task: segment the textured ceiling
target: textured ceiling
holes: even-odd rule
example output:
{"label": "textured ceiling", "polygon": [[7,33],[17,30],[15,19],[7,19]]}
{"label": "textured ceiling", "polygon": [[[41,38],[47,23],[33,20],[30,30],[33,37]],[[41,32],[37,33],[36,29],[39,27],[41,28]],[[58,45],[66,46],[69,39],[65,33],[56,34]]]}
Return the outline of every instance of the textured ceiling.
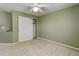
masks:
{"label": "textured ceiling", "polygon": [[30,7],[27,7],[34,4],[35,3],[0,3],[0,11],[3,11],[4,10],[9,12],[16,11],[22,12],[33,15],[38,16],[46,15],[46,14],[60,10],[66,8],[71,7],[78,4],[75,3],[38,3],[41,5],[49,5],[49,6],[42,8],[40,8],[44,11],[42,12],[35,13],[30,11]]}

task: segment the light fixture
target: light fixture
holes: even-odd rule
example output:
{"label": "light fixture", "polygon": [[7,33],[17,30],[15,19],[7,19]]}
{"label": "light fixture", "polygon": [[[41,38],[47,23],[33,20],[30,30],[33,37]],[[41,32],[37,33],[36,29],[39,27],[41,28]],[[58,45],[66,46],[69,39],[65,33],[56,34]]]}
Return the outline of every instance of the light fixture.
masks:
{"label": "light fixture", "polygon": [[34,12],[38,12],[39,10],[39,8],[38,7],[34,7],[33,10]]}

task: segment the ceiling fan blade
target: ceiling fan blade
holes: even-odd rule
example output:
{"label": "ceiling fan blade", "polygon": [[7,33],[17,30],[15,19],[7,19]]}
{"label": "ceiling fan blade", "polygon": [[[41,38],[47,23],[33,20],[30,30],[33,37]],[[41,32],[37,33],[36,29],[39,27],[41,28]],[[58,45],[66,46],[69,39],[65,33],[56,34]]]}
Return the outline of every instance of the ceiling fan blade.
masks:
{"label": "ceiling fan blade", "polygon": [[40,12],[44,12],[43,11],[40,7],[39,10]]}
{"label": "ceiling fan blade", "polygon": [[21,5],[24,5],[26,7],[33,7],[33,3],[24,3]]}
{"label": "ceiling fan blade", "polygon": [[38,7],[50,7],[50,5],[38,5]]}

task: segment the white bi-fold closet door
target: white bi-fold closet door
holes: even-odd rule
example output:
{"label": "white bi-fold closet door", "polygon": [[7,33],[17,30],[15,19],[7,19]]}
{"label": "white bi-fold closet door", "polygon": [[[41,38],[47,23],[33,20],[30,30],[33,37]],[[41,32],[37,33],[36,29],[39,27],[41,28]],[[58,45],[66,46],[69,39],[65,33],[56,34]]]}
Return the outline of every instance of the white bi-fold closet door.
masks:
{"label": "white bi-fold closet door", "polygon": [[28,17],[19,16],[18,19],[18,27],[19,33],[18,31],[19,37],[19,42],[30,40],[34,39],[33,38],[33,19]]}

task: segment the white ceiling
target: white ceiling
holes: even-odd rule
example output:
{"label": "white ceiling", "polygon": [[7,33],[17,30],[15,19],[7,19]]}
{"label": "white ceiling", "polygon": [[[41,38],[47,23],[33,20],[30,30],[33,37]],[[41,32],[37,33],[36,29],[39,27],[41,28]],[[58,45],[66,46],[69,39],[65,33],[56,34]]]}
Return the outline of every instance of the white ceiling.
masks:
{"label": "white ceiling", "polygon": [[36,13],[29,11],[29,7],[26,6],[28,5],[32,5],[34,3],[0,3],[0,11],[3,11],[4,10],[9,12],[16,11],[22,12],[33,15],[38,16],[46,15],[46,14],[60,10],[66,8],[71,7],[78,4],[74,3],[40,3],[38,4],[45,5],[50,5],[44,8],[40,8],[44,10],[42,11],[44,12]]}

